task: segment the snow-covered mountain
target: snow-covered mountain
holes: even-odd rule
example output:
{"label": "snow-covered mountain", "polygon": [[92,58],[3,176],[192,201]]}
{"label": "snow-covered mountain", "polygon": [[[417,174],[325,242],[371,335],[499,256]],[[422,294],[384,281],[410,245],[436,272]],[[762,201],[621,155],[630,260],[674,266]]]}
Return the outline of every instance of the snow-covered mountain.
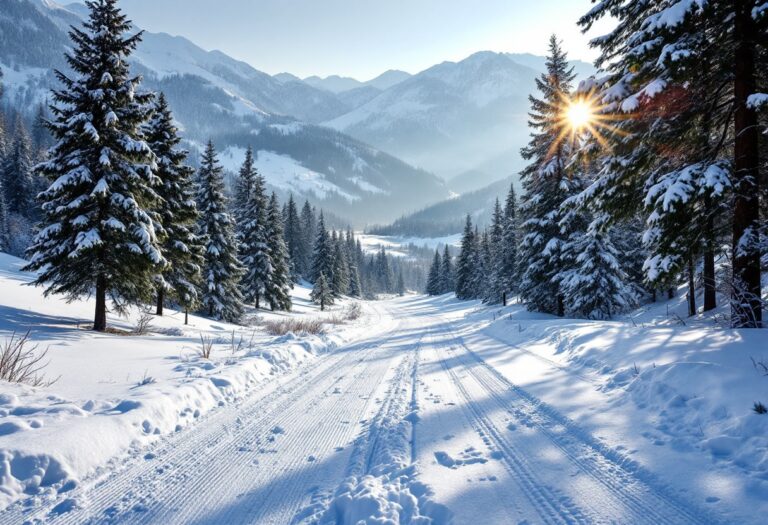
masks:
{"label": "snow-covered mountain", "polygon": [[[362,82],[353,78],[333,75],[323,78],[316,76],[307,77],[303,81],[311,86],[338,94],[350,91],[358,88],[371,87],[381,91],[388,89],[411,77],[410,73],[398,70],[389,70],[368,81]],[[298,78],[294,76],[283,72],[280,77],[285,80],[290,77]]]}
{"label": "snow-covered mountain", "polygon": [[[135,69],[145,76],[145,88],[165,91],[192,151],[198,148],[209,138],[213,139],[229,168],[235,168],[249,144],[258,152],[258,163],[269,183],[284,193],[292,191],[340,214],[359,224],[393,219],[400,213],[446,197],[448,193],[443,182],[433,175],[418,169],[342,133],[312,124],[348,111],[350,107],[334,94],[289,77],[275,78],[217,51],[206,52],[187,39],[160,33],[145,33],[143,40],[132,59]],[[70,44],[66,32],[69,26],[79,24],[84,13],[81,4],[62,6],[48,0],[0,0],[0,67],[4,71],[5,102],[17,108],[33,109],[48,97],[50,88],[56,84],[52,68],[67,68],[62,55]]]}
{"label": "snow-covered mountain", "polygon": [[[534,79],[544,68],[544,58],[531,55],[514,55],[480,51],[459,62],[444,62],[400,82],[359,107],[325,123],[330,127],[345,132],[448,179],[469,172],[458,190],[463,191],[479,187],[517,172],[523,166],[518,151],[528,140],[527,117],[529,106],[527,96],[535,90]],[[593,70],[589,64],[575,62],[576,72],[583,75]]]}

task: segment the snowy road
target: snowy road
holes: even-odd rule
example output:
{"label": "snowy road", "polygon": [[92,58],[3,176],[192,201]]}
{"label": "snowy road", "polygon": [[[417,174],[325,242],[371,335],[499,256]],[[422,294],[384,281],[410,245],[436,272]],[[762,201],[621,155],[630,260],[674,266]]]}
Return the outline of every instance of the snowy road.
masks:
{"label": "snowy road", "polygon": [[385,500],[419,506],[410,514],[432,518],[432,523],[602,523],[697,524],[717,522],[712,516],[674,496],[655,475],[611,449],[483,361],[452,327],[443,313],[430,303],[402,299],[375,305],[380,317],[368,339],[344,347],[228,406],[221,407],[192,426],[145,449],[59,498],[54,508],[14,506],[0,516],[0,524],[39,520],[54,523],[310,523],[349,523],[375,512],[392,517]]}

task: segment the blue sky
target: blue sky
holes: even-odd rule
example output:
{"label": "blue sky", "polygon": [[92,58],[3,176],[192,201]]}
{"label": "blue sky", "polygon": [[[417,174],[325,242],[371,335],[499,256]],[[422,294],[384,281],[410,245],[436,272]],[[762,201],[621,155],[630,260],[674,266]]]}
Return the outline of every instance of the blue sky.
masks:
{"label": "blue sky", "polygon": [[571,57],[591,61],[596,53],[588,48],[588,36],[582,35],[575,21],[592,6],[588,0],[207,0],[124,0],[121,5],[137,24],[148,30],[186,36],[205,49],[218,49],[271,74],[287,71],[300,76],[339,74],[366,80],[388,69],[401,69],[414,73],[445,60],[459,60],[477,51],[486,50],[545,54],[548,35],[555,32],[563,39]]}

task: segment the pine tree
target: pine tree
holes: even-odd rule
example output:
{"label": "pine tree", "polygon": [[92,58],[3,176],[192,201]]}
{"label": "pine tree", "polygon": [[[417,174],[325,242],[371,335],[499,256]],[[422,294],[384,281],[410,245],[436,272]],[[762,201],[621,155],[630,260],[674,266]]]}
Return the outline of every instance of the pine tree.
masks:
{"label": "pine tree", "polygon": [[519,259],[523,272],[520,287],[521,296],[526,300],[530,309],[564,315],[563,292],[558,289],[556,277],[563,269],[560,263],[560,255],[562,242],[558,212],[562,203],[568,198],[566,168],[569,152],[568,144],[563,140],[564,132],[563,112],[575,75],[555,35],[550,38],[549,53],[546,62],[547,72],[536,79],[536,85],[543,98],[529,97],[531,108],[529,125],[533,131],[529,145],[521,150],[523,158],[532,162],[520,173],[525,192],[521,206],[523,237],[519,249]]}
{"label": "pine tree", "polygon": [[313,210],[308,201],[305,201],[300,215],[301,229],[302,235],[301,240],[302,248],[299,252],[301,256],[300,265],[303,269],[302,277],[313,282],[315,277],[312,268],[314,253],[315,243],[318,233],[318,227],[316,218]]}
{"label": "pine tree", "polygon": [[246,301],[255,305],[257,309],[261,307],[261,300],[267,297],[269,288],[273,278],[274,266],[270,251],[270,238],[269,201],[267,197],[264,178],[253,169],[252,162],[247,157],[241,172],[242,181],[247,180],[249,185],[247,199],[240,212],[242,216],[242,223],[240,227],[240,256],[246,272],[241,282],[242,293]]}
{"label": "pine tree", "polygon": [[223,169],[218,162],[213,144],[210,140],[202,157],[198,177],[197,204],[199,212],[199,236],[205,248],[203,273],[202,306],[209,316],[236,323],[241,317],[243,312],[243,299],[239,286],[244,270],[237,256],[237,245],[233,221],[227,210],[227,202],[224,193]]}
{"label": "pine tree", "polygon": [[576,316],[592,319],[609,319],[627,309],[636,301],[632,288],[626,281],[626,274],[622,271],[619,261],[619,255],[608,234],[600,231],[591,230],[585,234],[578,236],[572,247],[575,254],[575,267],[565,273],[561,281],[569,312]]}
{"label": "pine tree", "polygon": [[315,283],[322,273],[326,278],[328,285],[333,281],[334,265],[334,247],[329,234],[326,228],[322,211],[317,225],[317,231],[313,251],[313,257],[310,272],[310,280]]}
{"label": "pine tree", "polygon": [[477,258],[475,251],[476,247],[476,239],[474,230],[472,224],[471,217],[467,214],[466,221],[461,243],[461,249],[456,266],[456,298],[464,300],[474,298],[474,287],[475,283],[474,278],[475,274]]}
{"label": "pine tree", "polygon": [[275,193],[273,193],[270,200],[268,214],[268,250],[272,265],[272,274],[266,292],[265,297],[272,310],[290,311],[292,304],[290,292],[293,287],[293,282],[290,272],[291,265],[287,246],[285,242],[282,213]]}
{"label": "pine tree", "polygon": [[401,297],[405,295],[406,290],[403,273],[402,268],[398,273],[397,281],[396,282],[395,291],[397,295]]}
{"label": "pine tree", "polygon": [[326,306],[334,304],[334,295],[324,273],[321,272],[316,280],[311,294],[311,298],[315,303],[320,305],[321,311],[325,310]]}
{"label": "pine tree", "polygon": [[442,255],[440,270],[440,294],[455,292],[455,279],[454,270],[452,262],[452,258],[447,243],[444,248],[443,257]]}
{"label": "pine tree", "polygon": [[33,177],[32,170],[32,155],[31,140],[21,117],[18,115],[14,129],[14,139],[0,166],[0,173],[2,177],[5,191],[5,200],[8,213],[13,213],[28,218],[33,215],[32,211],[35,206]]}
{"label": "pine tree", "polygon": [[248,215],[251,204],[251,195],[254,187],[257,183],[255,178],[259,177],[255,167],[252,148],[249,146],[246,150],[244,161],[239,171],[235,184],[233,210],[233,214],[236,220],[236,229],[239,236],[242,236],[243,229],[250,219]]}
{"label": "pine tree", "polygon": [[169,264],[162,273],[157,292],[157,315],[162,315],[166,292],[170,293],[172,299],[186,311],[195,309],[199,302],[199,288],[203,258],[203,248],[200,238],[195,234],[198,218],[194,190],[194,169],[186,165],[187,152],[179,148],[180,138],[165,96],[161,92],[155,104],[153,117],[146,127],[146,140],[157,158],[157,175],[162,182],[156,189],[160,199],[157,211],[162,229],[161,242],[161,252]]}
{"label": "pine tree", "polygon": [[736,327],[759,327],[762,323],[760,264],[761,196],[759,169],[767,154],[760,150],[758,106],[752,99],[768,65],[768,42],[763,37],[768,31],[768,13],[762,0],[749,0],[729,2],[653,2],[606,0],[589,12],[579,22],[586,30],[606,15],[616,19],[615,29],[596,42],[602,51],[598,65],[605,65],[610,74],[596,85],[604,110],[616,125],[606,130],[604,139],[610,146],[600,178],[588,196],[617,218],[637,211],[639,204],[645,204],[650,223],[645,235],[649,256],[646,262],[647,274],[652,281],[671,281],[691,266],[691,259],[704,250],[708,306],[714,303],[714,247],[717,242],[716,221],[711,220],[724,202],[732,230],[732,325]]}
{"label": "pine tree", "polygon": [[331,237],[331,241],[333,245],[333,278],[331,285],[335,296],[339,297],[348,293],[349,289],[349,267],[345,248],[341,236],[334,231]]}
{"label": "pine tree", "polygon": [[427,279],[426,292],[429,295],[434,296],[442,294],[444,289],[443,287],[441,258],[438,250],[436,250],[432,264],[430,267]]}
{"label": "pine tree", "polygon": [[285,238],[291,263],[291,274],[294,282],[298,282],[302,276],[306,275],[307,271],[307,262],[306,245],[304,241],[304,234],[301,221],[293,195],[292,193],[286,206],[285,219]]}
{"label": "pine tree", "polygon": [[517,222],[516,197],[514,187],[512,184],[506,199],[504,211],[504,219],[501,244],[498,257],[498,273],[499,285],[503,291],[503,301],[506,306],[507,297],[506,294],[510,292],[516,292],[518,288],[517,283],[518,272],[517,259],[517,232],[518,226]]}
{"label": "pine tree", "polygon": [[64,88],[54,92],[53,119],[48,126],[56,142],[49,152],[49,159],[41,165],[40,172],[52,182],[41,195],[44,216],[41,228],[30,248],[31,262],[25,269],[38,272],[35,284],[46,287],[46,293],[61,293],[72,299],[96,292],[94,330],[106,331],[106,299],[109,294],[118,310],[128,303],[150,300],[155,290],[154,276],[166,266],[155,233],[154,207],[159,199],[153,188],[160,182],[153,172],[155,157],[141,135],[141,127],[151,113],[151,96],[138,91],[141,78],[131,77],[127,59],[141,39],[141,33],[124,37],[133,27],[116,5],[116,0],[95,0],[87,3],[90,13],[83,30],[74,28],[69,32],[75,50],[65,58],[76,75],[71,78],[57,70],[56,75]]}

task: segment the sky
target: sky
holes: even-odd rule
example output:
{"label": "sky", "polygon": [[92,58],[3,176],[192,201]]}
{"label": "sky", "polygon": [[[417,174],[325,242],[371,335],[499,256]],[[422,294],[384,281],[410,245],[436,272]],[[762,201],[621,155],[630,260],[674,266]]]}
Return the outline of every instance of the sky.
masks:
{"label": "sky", "polygon": [[336,74],[367,80],[389,69],[401,69],[413,74],[445,60],[458,61],[477,51],[522,52],[545,55],[549,35],[554,32],[563,40],[570,57],[592,62],[597,54],[587,46],[590,36],[601,34],[597,30],[584,36],[576,24],[577,19],[591,8],[591,0],[146,0],[122,0],[121,6],[137,25],[147,30],[184,36],[207,50],[217,49],[270,74],[289,72],[301,77]]}

